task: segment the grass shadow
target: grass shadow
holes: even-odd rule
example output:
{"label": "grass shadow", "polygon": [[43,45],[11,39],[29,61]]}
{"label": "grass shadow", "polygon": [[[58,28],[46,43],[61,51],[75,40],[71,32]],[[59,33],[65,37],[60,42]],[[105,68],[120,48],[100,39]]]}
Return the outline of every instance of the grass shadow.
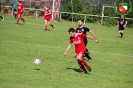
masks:
{"label": "grass shadow", "polygon": [[76,72],[84,72],[80,69],[72,68],[68,68],[68,67],[65,69],[70,70],[71,69],[75,71]]}
{"label": "grass shadow", "polygon": [[35,68],[34,70],[41,70],[39,68]]}

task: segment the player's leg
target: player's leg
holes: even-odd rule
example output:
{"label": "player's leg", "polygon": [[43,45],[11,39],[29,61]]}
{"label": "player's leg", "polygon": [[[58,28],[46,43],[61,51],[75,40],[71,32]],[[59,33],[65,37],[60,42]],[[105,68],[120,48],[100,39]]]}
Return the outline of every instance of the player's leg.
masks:
{"label": "player's leg", "polygon": [[[89,61],[92,60],[90,56],[90,53],[86,47],[86,49],[85,56],[87,57]],[[87,44],[87,39],[84,39],[84,41],[85,47]]]}
{"label": "player's leg", "polygon": [[54,25],[50,23],[52,22],[49,21],[48,23],[54,30]]}
{"label": "player's leg", "polygon": [[89,61],[92,60],[90,56],[90,51],[89,53],[88,49],[86,49],[85,55],[88,59]]}
{"label": "player's leg", "polygon": [[80,52],[77,56],[77,60],[79,60],[85,67],[86,65],[86,67],[89,71],[90,72],[91,72],[91,68],[90,67],[82,57],[83,55],[82,51],[81,54]]}
{"label": "player's leg", "polygon": [[47,16],[47,20],[49,25],[54,29],[54,25],[52,24],[51,23],[51,16]]}
{"label": "player's leg", "polygon": [[1,19],[4,20],[4,17],[0,16]]}
{"label": "player's leg", "polygon": [[119,35],[120,33],[122,39],[123,36],[124,27],[123,26],[119,26]]}
{"label": "player's leg", "polygon": [[22,20],[24,24],[25,22],[25,21],[23,17],[23,13],[21,16],[21,20]]}
{"label": "player's leg", "polygon": [[44,30],[48,30],[47,20],[45,18],[44,26]]}
{"label": "player's leg", "polygon": [[122,39],[123,36],[123,30],[119,30],[119,35],[120,33]]}
{"label": "player's leg", "polygon": [[21,14],[18,14],[18,16],[16,24],[18,24],[21,18]]}
{"label": "player's leg", "polygon": [[17,17],[17,11],[18,10],[14,9],[14,14],[15,20]]}
{"label": "player's leg", "polygon": [[77,60],[79,67],[85,72],[83,73],[87,73],[87,72],[83,64],[78,60]]}

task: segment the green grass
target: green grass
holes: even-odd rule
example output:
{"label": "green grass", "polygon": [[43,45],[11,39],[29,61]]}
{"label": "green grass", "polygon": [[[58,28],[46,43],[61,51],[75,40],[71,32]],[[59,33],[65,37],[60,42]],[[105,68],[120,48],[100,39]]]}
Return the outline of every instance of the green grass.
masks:
{"label": "green grass", "polygon": [[[86,61],[92,68],[92,72],[88,74],[84,74],[80,69],[74,57],[73,59],[74,53],[74,44],[66,56],[62,56],[69,42],[69,36],[67,32],[68,28],[72,27],[76,28],[78,23],[65,21],[59,22],[52,22],[56,29],[49,27],[50,31],[44,31],[44,23],[43,19],[38,19],[30,17],[25,17],[26,22],[24,25],[22,24],[19,25],[15,24],[16,21],[13,16],[3,15],[5,17],[5,21],[0,21],[0,88],[133,88],[133,29],[127,28],[125,29],[123,38],[120,38],[120,35],[118,34],[117,27],[105,27],[98,24],[93,24],[87,23],[83,26],[86,26],[93,30],[96,36],[100,43],[98,44],[91,40],[90,39],[87,46],[91,53],[92,61]],[[42,61],[41,65],[36,66],[32,63],[35,58],[40,58]],[[19,22],[22,23],[22,21]]]}

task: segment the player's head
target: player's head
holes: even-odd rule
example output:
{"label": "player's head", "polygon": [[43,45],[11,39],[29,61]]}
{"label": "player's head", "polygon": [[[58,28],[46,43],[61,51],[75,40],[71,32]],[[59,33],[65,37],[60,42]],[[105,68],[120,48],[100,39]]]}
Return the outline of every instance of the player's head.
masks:
{"label": "player's head", "polygon": [[20,2],[20,0],[16,0],[18,1],[19,4]]}
{"label": "player's head", "polygon": [[76,32],[74,28],[69,28],[68,32],[71,37],[74,37]]}
{"label": "player's head", "polygon": [[124,15],[121,15],[121,18],[124,18]]}
{"label": "player's head", "polygon": [[44,8],[48,8],[48,5],[46,4],[45,3]]}
{"label": "player's head", "polygon": [[80,20],[78,20],[78,26],[81,27],[82,25],[82,21]]}

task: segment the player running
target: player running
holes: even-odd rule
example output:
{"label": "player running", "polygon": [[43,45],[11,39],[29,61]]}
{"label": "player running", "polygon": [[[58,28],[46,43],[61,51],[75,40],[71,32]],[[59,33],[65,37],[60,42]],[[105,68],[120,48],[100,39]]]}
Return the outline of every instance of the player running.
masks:
{"label": "player running", "polygon": [[118,28],[119,27],[118,31],[119,29],[119,35],[120,33],[122,39],[124,31],[124,30],[127,24],[127,20],[125,19],[123,15],[118,19],[117,24]]}
{"label": "player running", "polygon": [[47,5],[44,5],[44,18],[45,22],[44,26],[44,30],[48,30],[48,24],[54,29],[53,23],[52,25],[50,21],[51,21],[51,12]]}
{"label": "player running", "polygon": [[1,2],[0,4],[0,19],[4,20],[4,18],[1,14]]}
{"label": "player running", "polygon": [[15,2],[14,0],[13,7],[13,13],[16,20],[17,17],[17,12],[18,4],[18,0],[16,0]]}
{"label": "player running", "polygon": [[18,6],[17,10],[18,14],[18,18],[16,24],[18,24],[20,20],[20,18],[23,22],[24,24],[25,22],[25,21],[23,17],[24,5],[19,2],[21,1],[18,1]]}
{"label": "player running", "polygon": [[[86,27],[83,27],[83,22],[80,20],[78,20],[78,26],[79,26],[76,30],[77,33],[80,33],[87,34],[87,32],[90,32],[95,40],[96,38],[93,31]],[[86,47],[85,57],[86,56],[90,62],[90,60],[92,60],[90,56],[90,53]],[[85,46],[86,46],[88,42],[86,37],[85,36],[84,41]]]}
{"label": "player running", "polygon": [[87,73],[86,68],[85,70],[84,66],[89,70],[87,71],[91,72],[91,68],[86,62],[83,58],[82,56],[83,56],[86,50],[86,47],[85,47],[83,39],[85,38],[89,38],[93,40],[98,43],[98,40],[95,39],[89,36],[84,35],[86,34],[80,33],[76,33],[75,29],[74,28],[70,28],[68,31],[70,35],[70,39],[69,44],[64,53],[64,55],[66,55],[68,51],[71,47],[72,43],[76,44],[75,45],[75,50],[76,58],[80,68],[85,72],[83,73]]}

